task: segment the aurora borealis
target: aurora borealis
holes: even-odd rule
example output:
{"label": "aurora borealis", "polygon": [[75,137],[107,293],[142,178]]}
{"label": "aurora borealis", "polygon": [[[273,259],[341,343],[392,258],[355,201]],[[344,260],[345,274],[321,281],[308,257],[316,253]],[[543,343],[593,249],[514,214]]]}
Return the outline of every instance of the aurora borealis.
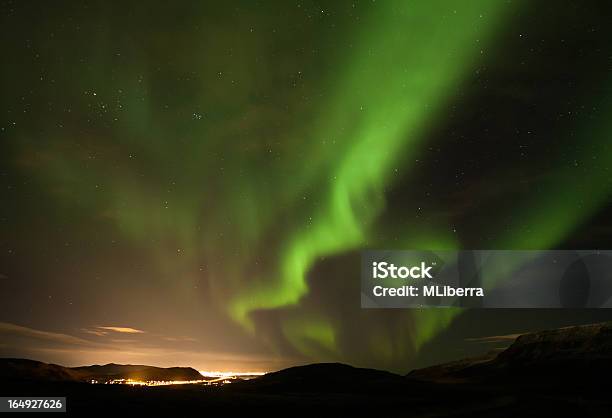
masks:
{"label": "aurora borealis", "polygon": [[0,110],[0,283],[2,332],[8,335],[1,354],[40,357],[65,364],[98,361],[102,352],[107,360],[174,364],[180,354],[202,369],[228,367],[267,370],[283,365],[320,361],[337,361],[398,371],[480,350],[466,339],[612,317],[604,311],[360,310],[359,305],[359,251],[369,248],[412,249],[508,249],[609,248],[612,181],[610,63],[612,34],[605,17],[610,5],[572,3],[556,9],[544,2],[474,0],[467,2],[439,1],[425,2],[396,1],[172,3],[89,2],[69,3],[5,2],[2,6],[2,92]]}

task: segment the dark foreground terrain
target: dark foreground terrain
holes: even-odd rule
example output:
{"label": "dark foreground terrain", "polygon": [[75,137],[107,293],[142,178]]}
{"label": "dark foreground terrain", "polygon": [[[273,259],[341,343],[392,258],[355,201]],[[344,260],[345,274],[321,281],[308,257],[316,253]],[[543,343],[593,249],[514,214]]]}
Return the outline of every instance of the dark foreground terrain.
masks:
{"label": "dark foreground terrain", "polygon": [[[291,368],[246,381],[220,386],[187,385],[158,387],[133,387],[121,385],[95,385],[82,382],[83,377],[98,373],[128,373],[147,366],[127,366],[111,365],[72,369],[31,361],[0,359],[0,396],[67,396],[68,413],[77,415],[98,414],[141,414],[171,416],[252,413],[257,410],[268,415],[340,414],[344,416],[351,411],[379,413],[383,411],[399,416],[434,417],[612,417],[612,399],[607,378],[612,372],[612,324],[597,324],[521,335],[510,347],[499,354],[477,359],[469,359],[414,371],[405,376],[375,370],[354,368],[343,364],[317,364]],[[152,369],[146,373],[177,376],[192,376],[190,368]]]}

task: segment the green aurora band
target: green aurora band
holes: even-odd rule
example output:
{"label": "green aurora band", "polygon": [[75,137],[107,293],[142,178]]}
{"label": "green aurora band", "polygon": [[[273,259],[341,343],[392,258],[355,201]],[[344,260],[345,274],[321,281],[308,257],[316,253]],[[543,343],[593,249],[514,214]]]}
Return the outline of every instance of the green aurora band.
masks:
{"label": "green aurora band", "polygon": [[[367,240],[368,228],[384,208],[384,191],[393,178],[394,168],[416,152],[428,124],[434,122],[446,101],[454,92],[500,25],[508,5],[483,1],[467,2],[458,7],[454,1],[437,1],[433,3],[387,2],[364,22],[356,38],[354,49],[336,75],[334,97],[322,110],[313,138],[334,138],[334,151],[316,149],[311,152],[309,162],[323,180],[316,180],[325,193],[322,205],[308,217],[308,223],[290,235],[286,249],[281,255],[277,274],[271,277],[259,278],[243,286],[230,304],[231,316],[251,329],[248,313],[260,309],[272,309],[298,303],[308,291],[306,274],[318,258],[362,246]],[[417,348],[449,321],[456,310],[417,312],[415,318],[414,341]],[[331,327],[317,320],[310,327],[303,325],[284,335],[296,344],[300,328],[308,333],[308,338],[328,347],[333,340]],[[412,242],[413,248],[449,245],[429,236],[429,242]],[[302,352],[310,350],[300,343]],[[313,333],[311,329],[320,329],[321,333]],[[309,178],[316,174],[308,173]]]}

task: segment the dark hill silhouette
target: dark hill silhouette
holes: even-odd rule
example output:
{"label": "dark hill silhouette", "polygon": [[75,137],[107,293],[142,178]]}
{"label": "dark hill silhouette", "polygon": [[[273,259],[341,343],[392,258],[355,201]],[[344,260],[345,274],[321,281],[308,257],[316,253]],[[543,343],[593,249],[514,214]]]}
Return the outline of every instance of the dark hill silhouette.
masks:
{"label": "dark hill silhouette", "polygon": [[564,380],[573,378],[577,374],[584,376],[591,374],[602,377],[612,371],[612,323],[603,323],[581,326],[576,326],[530,333],[519,336],[506,350],[481,357],[461,360],[414,371],[408,374],[409,378],[428,380],[455,380],[459,379],[484,380],[497,379],[502,376],[506,378],[523,378],[527,376],[541,380]]}
{"label": "dark hill silhouette", "polygon": [[196,370],[189,367],[176,367],[164,368],[142,365],[124,365],[111,363],[104,365],[96,365],[71,368],[89,380],[93,379],[98,380],[129,379],[145,381],[157,380],[172,381],[203,380],[206,379]]}
{"label": "dark hill silhouette", "polygon": [[403,385],[407,381],[401,376],[385,371],[363,368],[359,368],[340,363],[320,363],[293,367],[279,371],[266,374],[257,378],[242,382],[241,388],[250,390],[272,392],[319,392],[323,391],[330,392],[364,392],[395,385]]}
{"label": "dark hill silhouette", "polygon": [[202,380],[206,379],[196,370],[189,367],[178,367],[164,368],[142,365],[127,365],[113,364],[85,366],[72,368],[25,359],[0,359],[0,378],[4,380],[51,381],[89,382],[91,380],[97,380],[103,382],[116,379],[153,380],[175,381],[180,380]]}
{"label": "dark hill silhouette", "polygon": [[49,364],[27,359],[22,359],[4,358],[0,360],[0,377],[3,381],[18,380],[43,381],[81,381],[83,377],[79,372],[59,365]]}
{"label": "dark hill silhouette", "polygon": [[577,326],[531,333],[519,336],[511,346],[497,356],[496,363],[508,366],[539,366],[551,363],[566,362],[585,364],[601,363],[608,364],[612,359],[612,323],[604,323],[582,326]]}

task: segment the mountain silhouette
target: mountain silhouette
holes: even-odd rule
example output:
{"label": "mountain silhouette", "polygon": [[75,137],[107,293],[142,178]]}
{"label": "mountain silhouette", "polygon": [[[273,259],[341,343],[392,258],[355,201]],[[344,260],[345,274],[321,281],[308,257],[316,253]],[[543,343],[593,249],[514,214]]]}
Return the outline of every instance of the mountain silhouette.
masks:
{"label": "mountain silhouette", "polygon": [[529,375],[531,379],[548,380],[566,380],[578,375],[585,376],[591,374],[599,376],[612,372],[612,323],[595,324],[569,327],[529,333],[518,336],[508,348],[498,353],[493,352],[484,356],[447,363],[413,371],[408,374],[409,378],[428,380],[467,380],[482,381],[503,378],[524,378]]}
{"label": "mountain silhouette", "polygon": [[142,365],[124,365],[111,363],[104,365],[95,365],[70,368],[54,364],[49,364],[32,360],[4,358],[0,360],[0,379],[7,380],[46,381],[87,382],[94,380],[102,382],[121,379],[129,379],[143,381],[175,381],[202,380],[206,379],[196,370],[189,367],[178,367],[164,368]]}

